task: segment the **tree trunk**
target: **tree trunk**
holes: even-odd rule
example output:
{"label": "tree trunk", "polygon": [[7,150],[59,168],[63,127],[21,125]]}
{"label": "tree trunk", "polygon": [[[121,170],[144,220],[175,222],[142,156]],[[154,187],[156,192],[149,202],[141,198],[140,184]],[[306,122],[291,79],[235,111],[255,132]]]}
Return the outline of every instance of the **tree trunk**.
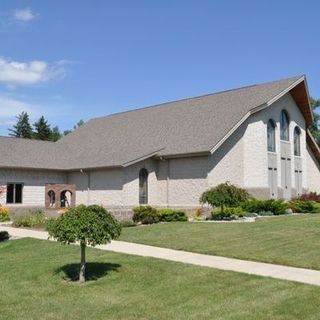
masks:
{"label": "tree trunk", "polygon": [[221,205],[221,214],[225,213],[224,212],[224,207],[225,206]]}
{"label": "tree trunk", "polygon": [[81,260],[80,267],[79,278],[79,282],[85,282],[85,270],[86,258],[86,254],[85,249],[86,251],[86,246],[85,242],[81,242],[80,246],[81,250]]}

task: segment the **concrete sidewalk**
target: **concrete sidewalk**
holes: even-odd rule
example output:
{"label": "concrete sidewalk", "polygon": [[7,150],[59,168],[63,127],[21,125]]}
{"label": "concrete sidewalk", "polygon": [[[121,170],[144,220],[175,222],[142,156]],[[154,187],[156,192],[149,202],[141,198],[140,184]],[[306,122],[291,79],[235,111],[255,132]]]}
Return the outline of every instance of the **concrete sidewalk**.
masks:
{"label": "concrete sidewalk", "polygon": [[[255,275],[275,278],[277,279],[293,281],[308,284],[320,286],[320,271],[270,264],[216,256],[188,252],[138,244],[120,241],[112,241],[110,244],[97,246],[98,249],[134,255],[149,257],[190,264],[208,267],[223,270],[238,272]],[[9,232],[9,234],[15,237],[29,237],[39,239],[48,239],[48,233],[44,231],[37,231],[25,229],[15,228],[0,225],[0,231],[5,230]]]}

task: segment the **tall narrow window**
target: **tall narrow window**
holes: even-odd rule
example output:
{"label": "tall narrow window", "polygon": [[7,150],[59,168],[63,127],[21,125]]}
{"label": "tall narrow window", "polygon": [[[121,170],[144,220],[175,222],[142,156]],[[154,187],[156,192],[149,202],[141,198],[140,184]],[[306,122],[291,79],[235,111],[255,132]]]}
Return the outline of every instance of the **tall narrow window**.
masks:
{"label": "tall narrow window", "polygon": [[271,119],[268,121],[267,128],[267,137],[268,151],[272,152],[276,152],[275,132],[275,128],[276,128],[275,122]]}
{"label": "tall narrow window", "polygon": [[19,183],[8,183],[7,185],[6,202],[9,204],[22,203],[22,196],[23,184]]}
{"label": "tall narrow window", "polygon": [[140,170],[139,175],[139,204],[147,204],[148,202],[148,171],[144,168]]}
{"label": "tall narrow window", "polygon": [[300,140],[301,131],[299,127],[295,127],[294,132],[294,154],[295,156],[299,156],[301,155],[301,151]]}
{"label": "tall narrow window", "polygon": [[60,204],[61,208],[70,207],[72,194],[71,191],[67,190],[65,190],[60,193]]}
{"label": "tall narrow window", "polygon": [[49,201],[49,206],[51,207],[55,207],[55,192],[52,190],[51,189],[48,193]]}
{"label": "tall narrow window", "polygon": [[284,110],[281,111],[280,122],[280,139],[282,140],[289,141],[289,118],[288,113]]}

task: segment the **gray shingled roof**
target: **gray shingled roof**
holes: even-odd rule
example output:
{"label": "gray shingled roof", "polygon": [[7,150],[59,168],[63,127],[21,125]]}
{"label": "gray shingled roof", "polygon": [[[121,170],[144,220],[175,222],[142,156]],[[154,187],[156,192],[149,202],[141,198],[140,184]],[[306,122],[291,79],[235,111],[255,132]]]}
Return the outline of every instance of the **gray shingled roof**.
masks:
{"label": "gray shingled roof", "polygon": [[0,166],[33,167],[65,169],[95,168],[99,167],[120,166],[154,154],[165,156],[203,152],[208,152],[251,110],[266,103],[281,93],[302,77],[298,77],[266,83],[168,103],[111,115],[90,120],[82,126],[56,143],[29,141],[23,139],[0,138]]}
{"label": "gray shingled roof", "polygon": [[52,142],[48,142],[36,140],[18,138],[8,137],[0,137],[0,167],[13,167],[32,168],[36,168],[57,169],[57,162],[55,158],[57,158],[58,154],[56,151],[56,143]]}

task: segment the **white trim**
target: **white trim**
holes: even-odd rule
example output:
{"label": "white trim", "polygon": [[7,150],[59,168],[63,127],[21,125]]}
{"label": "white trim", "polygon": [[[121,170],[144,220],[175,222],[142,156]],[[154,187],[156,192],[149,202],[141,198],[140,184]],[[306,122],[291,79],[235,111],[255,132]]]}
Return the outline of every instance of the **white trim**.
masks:
{"label": "white trim", "polygon": [[[265,109],[281,98],[296,86],[303,81],[305,81],[305,76],[301,76],[301,77],[288,87],[276,96],[268,101],[268,102],[256,107],[252,109],[242,118],[235,125],[217,144],[210,149],[210,153],[213,154],[239,127],[253,114],[260,111]],[[307,93],[308,95],[308,90]]]}
{"label": "white trim", "polygon": [[267,102],[267,106],[269,106],[278,100],[287,93],[300,83],[305,80],[305,77],[303,76],[300,78],[291,85],[284,90],[276,96]]}
{"label": "white trim", "polygon": [[229,131],[216,145],[211,148],[210,153],[212,154],[228,139],[240,126],[241,125],[248,119],[251,114],[249,111],[241,120],[237,122],[235,126],[230,130]]}
{"label": "white trim", "polygon": [[126,162],[122,164],[122,167],[127,167],[136,163],[144,160],[154,156],[158,154],[161,150],[165,149],[166,148],[162,148],[160,149],[155,151],[149,154],[147,154],[143,156],[130,161]]}
{"label": "white trim", "polygon": [[320,149],[317,143],[309,129],[305,130],[307,131],[307,134],[311,140],[314,144],[314,145],[320,154]]}

